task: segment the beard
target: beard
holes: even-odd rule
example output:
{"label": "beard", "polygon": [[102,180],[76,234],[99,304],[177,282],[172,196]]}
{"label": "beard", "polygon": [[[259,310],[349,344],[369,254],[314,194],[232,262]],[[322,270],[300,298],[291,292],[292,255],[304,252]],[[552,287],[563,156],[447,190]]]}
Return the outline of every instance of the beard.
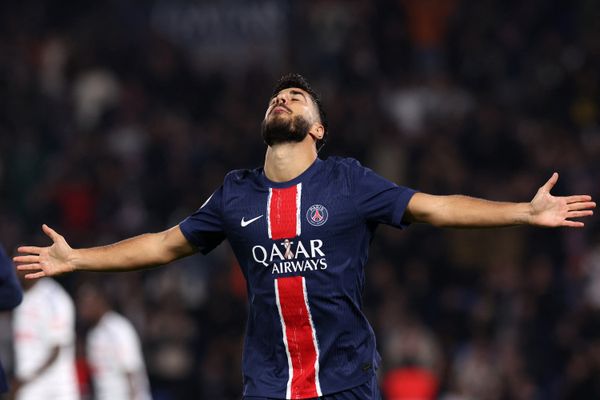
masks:
{"label": "beard", "polygon": [[308,120],[302,116],[299,115],[292,118],[282,118],[278,116],[263,120],[261,127],[261,131],[264,142],[269,146],[285,143],[298,143],[303,141],[308,134],[310,128],[310,124]]}

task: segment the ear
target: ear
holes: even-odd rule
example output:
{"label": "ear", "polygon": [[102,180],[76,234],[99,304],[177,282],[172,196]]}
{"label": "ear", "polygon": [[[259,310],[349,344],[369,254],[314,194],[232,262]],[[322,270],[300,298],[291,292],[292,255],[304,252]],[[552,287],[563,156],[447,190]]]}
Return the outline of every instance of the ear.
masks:
{"label": "ear", "polygon": [[325,132],[324,126],[319,122],[314,122],[309,131],[309,134],[316,140],[322,140]]}

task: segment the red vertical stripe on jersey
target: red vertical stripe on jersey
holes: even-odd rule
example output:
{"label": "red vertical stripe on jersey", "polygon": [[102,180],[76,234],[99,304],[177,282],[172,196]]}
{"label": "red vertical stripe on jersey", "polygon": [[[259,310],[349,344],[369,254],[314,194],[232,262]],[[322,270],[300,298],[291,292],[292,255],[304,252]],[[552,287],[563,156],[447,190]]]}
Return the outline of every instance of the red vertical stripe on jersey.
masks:
{"label": "red vertical stripe on jersey", "polygon": [[275,240],[280,239],[288,239],[293,238],[299,235],[298,228],[300,185],[295,185],[291,187],[282,189],[276,188],[272,188],[269,198],[268,213],[270,238]]}
{"label": "red vertical stripe on jersey", "polygon": [[275,283],[278,305],[281,319],[288,358],[290,374],[286,396],[292,399],[298,399],[318,397],[322,395],[318,377],[318,348],[311,316],[307,301],[304,278],[297,276],[276,279]]}

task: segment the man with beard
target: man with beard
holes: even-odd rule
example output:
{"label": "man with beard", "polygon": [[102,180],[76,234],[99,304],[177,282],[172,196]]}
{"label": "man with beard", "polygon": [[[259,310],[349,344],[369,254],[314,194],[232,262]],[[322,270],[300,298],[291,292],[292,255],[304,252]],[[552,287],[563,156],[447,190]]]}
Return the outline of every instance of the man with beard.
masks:
{"label": "man with beard", "polygon": [[279,399],[380,399],[375,373],[379,363],[374,334],[361,309],[361,296],[369,243],[378,224],[386,224],[401,228],[414,221],[449,227],[490,227],[523,224],[552,227],[582,227],[583,223],[571,219],[591,215],[595,205],[587,195],[556,197],[549,193],[559,177],[555,172],[529,203],[493,202],[459,195],[437,196],[417,192],[385,180],[353,159],[341,158],[318,159],[317,153],[327,134],[325,115],[318,96],[300,75],[284,76],[275,89],[262,123],[262,135],[267,146],[264,167],[251,170],[239,170],[228,173],[223,183],[197,211],[178,225],[163,232],[142,235],[107,246],[72,250],[63,237],[44,224],[43,229],[54,243],[48,247],[25,246],[18,249],[24,255],[14,258],[31,279],[78,270],[123,271],[164,264],[196,252],[208,253],[225,239],[229,240],[247,281],[249,311],[243,361],[244,398],[250,400]]}

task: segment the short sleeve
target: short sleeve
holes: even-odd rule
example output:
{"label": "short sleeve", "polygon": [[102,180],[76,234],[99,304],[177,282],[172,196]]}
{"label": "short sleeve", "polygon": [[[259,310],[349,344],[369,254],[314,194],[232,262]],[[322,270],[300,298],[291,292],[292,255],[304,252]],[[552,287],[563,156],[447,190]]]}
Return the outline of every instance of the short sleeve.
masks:
{"label": "short sleeve", "polygon": [[180,228],[183,234],[189,242],[198,248],[203,254],[207,254],[225,239],[225,235],[223,227],[222,209],[223,187],[221,186],[218,190],[213,193],[198,210],[180,223]]}
{"label": "short sleeve", "polygon": [[351,180],[351,196],[354,201],[358,212],[366,221],[376,223],[381,223],[404,229],[409,224],[402,220],[408,203],[416,191],[406,187],[400,186],[382,177],[371,170],[362,166],[358,161],[354,161],[352,165]]}

